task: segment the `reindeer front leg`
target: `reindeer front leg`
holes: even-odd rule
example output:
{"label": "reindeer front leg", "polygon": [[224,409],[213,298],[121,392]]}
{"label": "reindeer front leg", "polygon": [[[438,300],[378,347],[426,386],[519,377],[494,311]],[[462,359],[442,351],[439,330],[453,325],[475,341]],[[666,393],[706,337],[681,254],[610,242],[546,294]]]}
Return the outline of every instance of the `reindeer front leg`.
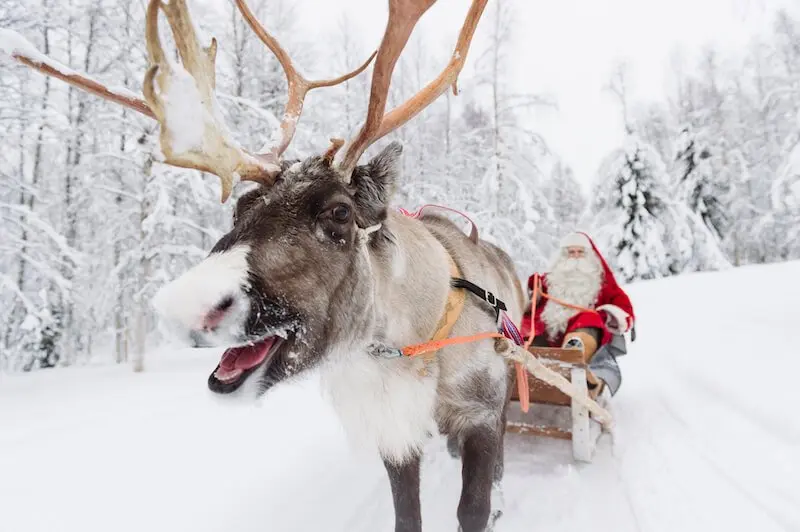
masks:
{"label": "reindeer front leg", "polygon": [[496,475],[496,463],[498,456],[500,439],[495,427],[480,426],[470,429],[465,436],[462,451],[462,491],[457,513],[460,529],[464,532],[484,532],[489,520],[491,508],[491,493],[493,480]]}
{"label": "reindeer front leg", "polygon": [[383,460],[389,476],[395,509],[395,532],[421,532],[422,528],[421,519],[420,494],[420,466],[421,458],[418,454],[406,459],[404,463],[399,465],[389,460]]}

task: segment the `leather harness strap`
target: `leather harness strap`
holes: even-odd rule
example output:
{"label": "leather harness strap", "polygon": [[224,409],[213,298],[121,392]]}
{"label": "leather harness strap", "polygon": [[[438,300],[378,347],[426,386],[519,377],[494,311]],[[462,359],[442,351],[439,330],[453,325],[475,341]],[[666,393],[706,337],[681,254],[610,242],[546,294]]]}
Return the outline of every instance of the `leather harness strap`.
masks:
{"label": "leather harness strap", "polygon": [[507,307],[505,303],[496,297],[492,292],[485,290],[479,286],[465,279],[453,276],[451,279],[451,286],[455,288],[464,288],[481,299],[492,307],[495,314],[495,318],[499,321],[501,311],[507,311]]}
{"label": "leather harness strap", "polygon": [[423,366],[419,371],[420,376],[428,375],[427,367],[435,358],[437,351],[445,346],[472,342],[490,338],[500,338],[504,336],[501,332],[485,333],[464,337],[451,338],[450,335],[464,307],[466,295],[465,291],[468,291],[490,305],[500,328],[501,316],[507,309],[506,304],[488,291],[475,284],[460,277],[461,273],[451,254],[448,251],[448,257],[450,261],[451,287],[443,312],[432,337],[428,342],[403,348],[402,353],[407,356],[418,356],[424,360]]}
{"label": "leather harness strap", "polygon": [[[449,336],[455,324],[463,309],[465,302],[465,292],[457,287],[451,287],[448,296],[445,307],[436,329],[431,338],[432,341],[439,341]],[[457,278],[460,274],[458,267],[449,252],[448,257],[450,261],[450,272],[451,278]]]}
{"label": "leather harness strap", "polygon": [[[445,306],[435,330],[429,342],[439,342],[449,337],[463,309],[465,302],[465,293],[463,289],[451,287],[446,301]],[[427,375],[427,365],[432,362],[436,354],[435,350],[422,355],[424,362],[424,367],[418,372],[423,376]],[[460,271],[451,254],[447,251],[447,255],[450,263],[450,274],[451,278],[456,278],[460,276]]]}

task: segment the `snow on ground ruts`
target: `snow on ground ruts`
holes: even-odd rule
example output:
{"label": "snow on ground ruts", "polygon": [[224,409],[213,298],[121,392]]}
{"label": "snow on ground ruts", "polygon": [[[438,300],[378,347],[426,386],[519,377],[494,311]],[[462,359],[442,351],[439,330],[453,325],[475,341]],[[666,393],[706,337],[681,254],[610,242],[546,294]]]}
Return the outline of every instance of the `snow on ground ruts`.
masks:
{"label": "snow on ground ruts", "polygon": [[[314,378],[274,389],[258,406],[232,406],[220,402],[206,391],[205,382],[219,355],[217,349],[152,352],[147,373],[137,375],[120,366],[95,366],[0,377],[0,532],[213,531],[314,531],[371,532],[392,530],[393,515],[388,483],[378,458],[351,451],[330,408],[321,400]],[[800,262],[638,283],[630,288],[638,316],[638,339],[623,362],[624,384],[613,405],[618,425],[614,441],[604,436],[593,464],[574,464],[565,442],[508,435],[504,517],[497,523],[496,532],[549,531],[800,531],[800,416],[796,414],[799,367],[797,340]],[[423,470],[423,517],[425,530],[454,532],[461,471],[438,439],[430,443]]]}

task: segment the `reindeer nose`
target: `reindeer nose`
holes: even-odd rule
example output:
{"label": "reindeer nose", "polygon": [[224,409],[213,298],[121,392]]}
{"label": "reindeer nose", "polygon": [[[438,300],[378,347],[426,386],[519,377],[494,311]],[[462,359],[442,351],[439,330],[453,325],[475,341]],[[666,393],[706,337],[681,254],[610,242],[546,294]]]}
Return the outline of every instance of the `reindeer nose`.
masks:
{"label": "reindeer nose", "polygon": [[234,296],[227,296],[220,301],[212,310],[207,313],[202,322],[202,331],[207,332],[211,332],[215,330],[223,320],[233,306],[234,300]]}

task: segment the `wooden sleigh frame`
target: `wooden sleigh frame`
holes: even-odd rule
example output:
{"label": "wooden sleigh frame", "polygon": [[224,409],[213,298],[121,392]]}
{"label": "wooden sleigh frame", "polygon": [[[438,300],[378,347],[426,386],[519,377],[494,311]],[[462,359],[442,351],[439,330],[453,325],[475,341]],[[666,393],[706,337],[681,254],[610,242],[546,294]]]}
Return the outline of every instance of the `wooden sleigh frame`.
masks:
{"label": "wooden sleigh frame", "polygon": [[[524,419],[532,413],[522,413],[518,397],[512,397],[512,403],[516,403],[516,409],[520,412],[508,411],[521,419],[509,419],[506,425],[506,431],[519,434],[542,436],[566,440],[571,440],[574,460],[591,463],[597,442],[604,431],[609,432],[612,423],[610,414],[594,400],[590,398],[587,383],[587,375],[590,371],[584,361],[580,350],[572,349],[541,347],[529,347],[528,352],[536,358],[542,367],[548,370],[531,371],[529,378],[529,396],[531,404],[550,405],[569,408],[571,423],[570,429],[544,424],[538,424]],[[554,378],[551,372],[563,377],[564,381]],[[591,414],[590,410],[600,415],[600,421]]]}

